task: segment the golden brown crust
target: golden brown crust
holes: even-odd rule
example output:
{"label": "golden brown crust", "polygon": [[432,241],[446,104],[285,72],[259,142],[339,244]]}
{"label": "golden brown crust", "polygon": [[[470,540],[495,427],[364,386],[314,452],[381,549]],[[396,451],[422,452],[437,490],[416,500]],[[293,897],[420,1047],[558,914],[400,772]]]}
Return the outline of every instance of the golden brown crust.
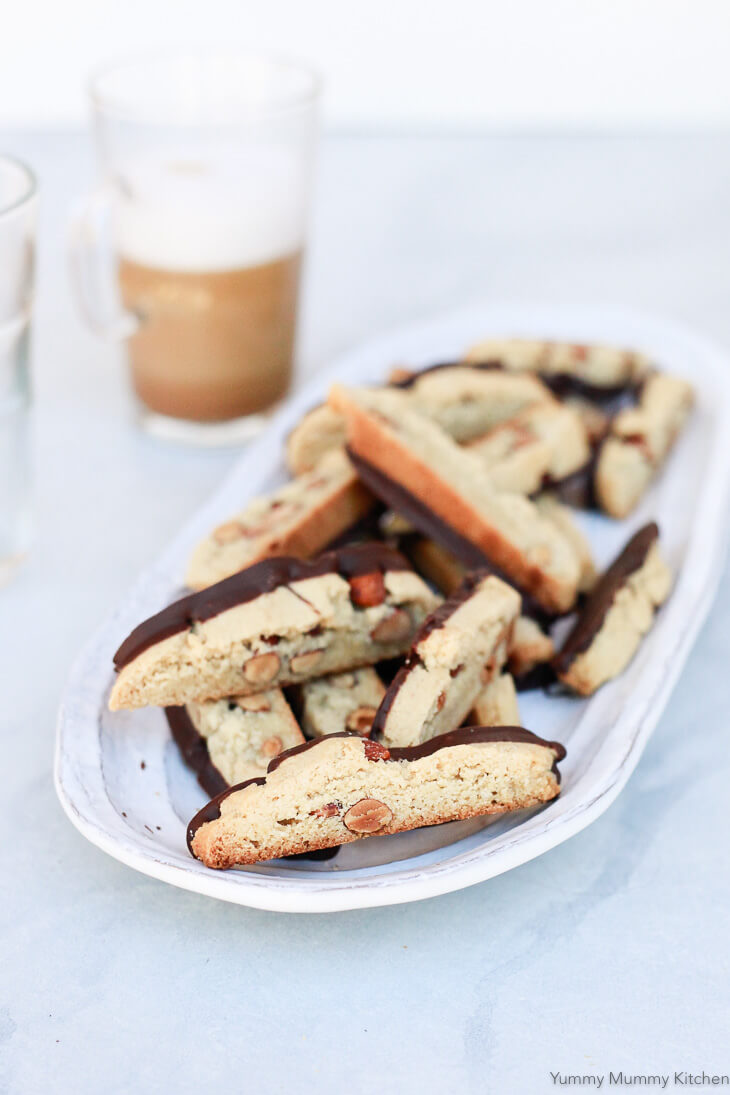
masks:
{"label": "golden brown crust", "polygon": [[570,609],[575,600],[576,584],[559,579],[542,567],[534,564],[506,538],[496,524],[491,524],[455,489],[446,481],[438,478],[393,432],[383,430],[377,419],[347,397],[347,393],[339,389],[332,394],[336,408],[346,413],[348,424],[348,439],[351,449],[390,478],[397,468],[398,482],[425,504],[442,520],[483,551],[488,558],[519,586],[534,595],[547,610],[560,613]]}

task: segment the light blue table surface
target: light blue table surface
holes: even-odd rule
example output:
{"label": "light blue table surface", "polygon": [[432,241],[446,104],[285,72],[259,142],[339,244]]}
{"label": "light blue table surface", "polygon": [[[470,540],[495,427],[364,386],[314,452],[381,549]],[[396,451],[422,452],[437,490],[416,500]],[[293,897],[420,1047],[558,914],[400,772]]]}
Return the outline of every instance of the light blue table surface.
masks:
{"label": "light blue table surface", "polygon": [[[465,891],[412,905],[316,917],[276,915],[218,903],[137,875],[88,844],[69,824],[56,800],[51,781],[55,712],[68,667],[78,646],[229,466],[233,453],[180,450],[143,438],[135,431],[117,349],[87,334],[73,310],[63,253],[67,208],[92,177],[90,148],[80,136],[6,134],[0,146],[30,162],[39,173],[43,199],[35,347],[38,529],[35,553],[12,585],[0,591],[3,781],[0,797],[0,1091],[13,1095],[219,1092],[375,1095],[379,1092],[538,1093],[564,1089],[549,1074],[598,1076],[664,1073],[729,1073],[730,746],[730,579],[723,580],[716,604],[643,759],[619,801],[589,829],[533,863]],[[358,340],[393,325],[484,296],[630,304],[683,320],[730,344],[730,137],[578,139],[387,138],[335,136],[323,148],[302,341],[303,377]]]}

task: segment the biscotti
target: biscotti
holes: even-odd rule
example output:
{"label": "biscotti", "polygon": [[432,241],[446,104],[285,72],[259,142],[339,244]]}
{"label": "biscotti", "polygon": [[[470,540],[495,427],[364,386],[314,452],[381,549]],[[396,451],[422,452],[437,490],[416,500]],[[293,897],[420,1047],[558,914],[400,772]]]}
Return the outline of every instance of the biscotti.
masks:
{"label": "biscotti", "polygon": [[327,452],[313,471],[307,472],[268,496],[252,500],[244,511],[220,525],[195,549],[187,569],[186,584],[193,590],[204,589],[257,562],[275,555],[292,555],[308,559],[322,550],[344,531],[361,519],[373,507],[374,499],[360,482],[343,449]]}
{"label": "biscotti", "polygon": [[165,711],[171,733],[187,765],[195,772],[202,787],[212,797],[226,787],[265,774],[270,761],[282,752],[302,743],[304,736],[281,690],[273,690],[249,696],[202,703],[191,703],[184,707],[167,707]]}
{"label": "biscotti", "polygon": [[385,685],[374,668],[366,667],[311,680],[298,687],[297,706],[301,727],[307,737],[322,737],[345,731],[352,731],[365,736],[369,735],[374,717],[385,693]]}
{"label": "biscotti", "polygon": [[411,407],[437,424],[455,440],[462,443],[482,436],[500,424],[513,418],[527,408],[540,404],[554,402],[552,395],[540,380],[532,376],[517,376],[498,370],[483,370],[457,365],[422,370],[398,385]]}
{"label": "biscotti", "polygon": [[520,725],[520,720],[517,693],[513,677],[508,673],[502,673],[497,675],[481,689],[474,703],[470,717],[470,721],[476,725],[493,726],[504,726]]}
{"label": "biscotti", "polygon": [[544,741],[524,729],[513,727],[471,727],[451,732],[412,749],[388,750],[376,742],[349,734],[320,738],[275,759],[265,779],[257,779],[222,793],[197,814],[188,828],[188,841],[192,854],[208,866],[220,869],[341,845],[375,834],[381,835],[478,816],[525,808],[550,801],[560,792],[557,764],[566,754],[559,743]]}
{"label": "biscotti", "polygon": [[542,516],[556,525],[560,531],[570,543],[579,562],[580,572],[578,587],[579,592],[584,593],[589,591],[595,583],[596,577],[596,569],[590,544],[587,538],[576,523],[570,508],[562,503],[552,494],[548,492],[540,495],[534,500]]}
{"label": "biscotti", "polygon": [[595,474],[595,494],[600,507],[615,518],[623,518],[632,511],[666,458],[692,407],[693,397],[692,387],[685,380],[662,374],[652,374],[642,387],[638,406],[620,411],[612,421],[609,435],[601,447]]}
{"label": "biscotti", "polygon": [[[537,622],[523,613],[516,620],[509,640],[508,661],[510,672],[521,679],[518,683],[520,688],[534,687],[545,682],[538,678],[533,679],[532,671],[539,665],[549,662],[555,653],[553,641]],[[466,576],[466,569],[451,552],[434,541],[423,537],[413,537],[404,544],[404,549],[420,573],[435,585],[444,594],[451,597]],[[576,536],[576,546],[588,552],[588,557],[582,556],[584,566],[589,568],[593,577],[592,560],[586,543],[580,544],[581,534],[574,525],[572,529]],[[554,506],[548,505],[550,520],[555,516]],[[541,497],[537,502],[541,509],[544,503]],[[485,719],[477,719],[478,723],[485,723]]]}
{"label": "biscotti", "polygon": [[371,733],[389,747],[403,747],[415,745],[459,726],[472,708],[482,688],[498,675],[506,660],[512,631],[520,609],[520,597],[513,588],[493,576],[474,573],[466,577],[461,587],[424,622],[402,667],[395,675],[376,714]]}
{"label": "biscotti", "polygon": [[[360,477],[386,504],[403,513],[425,534],[443,542],[458,555],[461,548],[471,549],[470,565],[493,564],[523,590],[533,595],[546,610],[559,613],[568,611],[575,602],[580,574],[580,565],[570,544],[552,523],[543,519],[534,505],[521,495],[500,493],[487,483],[480,458],[457,444],[434,423],[412,410],[400,391],[347,390],[335,384],[330,395],[331,403],[347,417],[349,451]],[[409,499],[417,501],[415,506],[408,506]]]}
{"label": "biscotti", "polygon": [[499,490],[530,494],[535,493],[548,483],[561,480],[575,472],[589,461],[591,452],[587,431],[579,416],[572,410],[553,400],[533,405],[470,444],[469,449],[480,456],[488,469],[491,482]]}
{"label": "biscotti", "polygon": [[651,627],[656,609],[667,599],[672,583],[671,573],[659,553],[657,524],[650,523],[636,533],[594,587],[574,627],[554,661],[554,667],[559,679],[573,690],[583,695],[590,695],[599,687],[622,672],[634,656],[642,638]]}
{"label": "biscotti", "polygon": [[151,705],[169,706],[255,693],[375,662],[406,652],[418,627],[439,600],[398,551],[374,542],[331,551],[310,562],[281,556],[261,562],[214,586],[178,601],[136,628],[115,654],[118,676],[110,697],[110,709]]}
{"label": "biscotti", "polygon": [[313,470],[327,452],[342,448],[345,442],[346,434],[344,418],[326,404],[322,404],[310,410],[293,429],[287,438],[285,448],[287,464],[293,475],[298,476]]}
{"label": "biscotti", "polygon": [[513,338],[501,339],[489,338],[474,344],[466,353],[465,360],[472,364],[488,362],[498,363],[508,370],[534,373],[546,378],[558,376],[571,377],[579,381],[588,388],[603,389],[615,389],[639,383],[650,369],[650,360],[645,354],[632,350],[597,344],[590,345],[555,341]]}

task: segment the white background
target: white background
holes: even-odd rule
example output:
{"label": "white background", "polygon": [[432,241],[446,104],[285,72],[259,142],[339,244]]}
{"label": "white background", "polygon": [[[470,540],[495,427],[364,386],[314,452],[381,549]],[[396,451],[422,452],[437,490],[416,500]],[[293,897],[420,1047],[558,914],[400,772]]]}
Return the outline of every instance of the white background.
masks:
{"label": "white background", "polygon": [[463,129],[605,131],[715,127],[730,124],[730,4],[725,0],[202,0],[17,0],[5,8],[0,36],[0,127],[47,128],[85,120],[84,83],[89,70],[120,55],[164,46],[221,43],[263,47],[311,59],[326,76],[328,122],[342,129]]}

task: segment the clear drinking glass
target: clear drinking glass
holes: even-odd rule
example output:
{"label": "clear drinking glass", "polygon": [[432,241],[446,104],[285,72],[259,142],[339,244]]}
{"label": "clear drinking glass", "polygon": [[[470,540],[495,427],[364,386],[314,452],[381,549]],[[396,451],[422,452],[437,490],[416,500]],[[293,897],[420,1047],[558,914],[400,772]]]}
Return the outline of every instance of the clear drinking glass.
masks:
{"label": "clear drinking glass", "polygon": [[319,94],[318,77],[300,64],[241,53],[163,55],[117,65],[94,78],[90,89],[103,182],[82,204],[73,222],[71,242],[72,269],[82,310],[92,327],[102,335],[124,341],[143,426],[156,434],[185,440],[217,442],[251,437],[289,388],[292,374],[300,274],[304,248]]}
{"label": "clear drinking glass", "polygon": [[12,158],[0,156],[0,583],[8,579],[29,549],[31,533],[30,493],[31,489],[29,347],[34,281],[34,251],[37,190],[35,178],[26,166]]}

